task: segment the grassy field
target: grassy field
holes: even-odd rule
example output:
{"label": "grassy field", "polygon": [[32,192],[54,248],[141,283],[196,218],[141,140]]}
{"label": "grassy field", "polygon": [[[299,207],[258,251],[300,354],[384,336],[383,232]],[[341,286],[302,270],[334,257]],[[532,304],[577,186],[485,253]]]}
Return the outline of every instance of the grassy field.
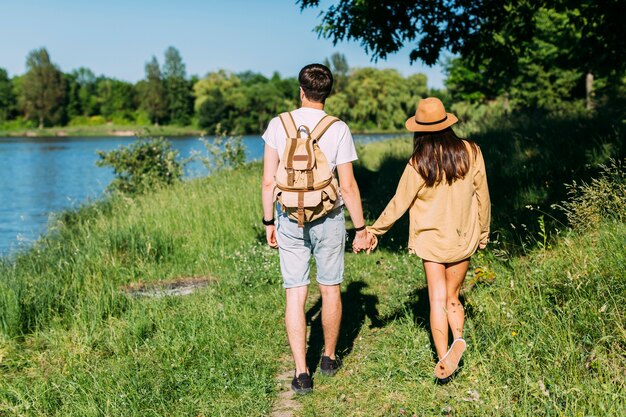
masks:
{"label": "grassy field", "polygon": [[[256,164],[184,183],[142,197],[113,199],[58,216],[49,234],[33,249],[0,263],[0,416],[267,416],[278,396],[277,376],[289,351],[283,326],[283,298],[276,252],[266,247],[260,217],[260,165]],[[371,256],[347,254],[343,296],[345,313],[339,345],[346,367],[333,379],[316,376],[314,394],[300,399],[303,416],[400,416],[404,415],[511,416],[621,416],[626,406],[626,275],[626,226],[622,219],[604,215],[585,231],[568,231],[553,206],[567,195],[563,183],[597,176],[596,162],[605,162],[609,156],[623,157],[623,125],[580,119],[544,121],[534,124],[512,120],[472,133],[485,152],[494,206],[494,241],[489,250],[474,257],[463,294],[466,303],[468,351],[461,374],[448,386],[437,386],[432,381],[433,351],[429,340],[427,291],[419,260],[406,254],[406,218],[381,240],[380,249]],[[359,149],[362,162],[356,169],[369,219],[376,218],[392,193],[411,145],[405,141],[389,141]],[[208,287],[186,297],[132,297],[124,290],[128,285],[202,276],[211,280]],[[319,356],[322,338],[317,293],[313,286],[307,313],[310,321],[309,361],[313,367]]]}

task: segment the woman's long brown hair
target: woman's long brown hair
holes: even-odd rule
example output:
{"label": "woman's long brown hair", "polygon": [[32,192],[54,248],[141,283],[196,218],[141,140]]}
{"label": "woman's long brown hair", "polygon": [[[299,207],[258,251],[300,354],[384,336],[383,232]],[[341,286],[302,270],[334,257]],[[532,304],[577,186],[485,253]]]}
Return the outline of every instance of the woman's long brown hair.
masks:
{"label": "woman's long brown hair", "polygon": [[[447,128],[437,132],[416,132],[414,135],[414,144],[413,153],[411,159],[412,164],[423,178],[427,187],[432,187],[440,183],[445,180],[448,184],[452,184],[455,180],[464,178],[468,172],[470,167],[470,155],[463,139],[459,138],[451,128]],[[472,141],[466,140],[470,145],[474,158],[477,153],[478,149],[476,144]]]}

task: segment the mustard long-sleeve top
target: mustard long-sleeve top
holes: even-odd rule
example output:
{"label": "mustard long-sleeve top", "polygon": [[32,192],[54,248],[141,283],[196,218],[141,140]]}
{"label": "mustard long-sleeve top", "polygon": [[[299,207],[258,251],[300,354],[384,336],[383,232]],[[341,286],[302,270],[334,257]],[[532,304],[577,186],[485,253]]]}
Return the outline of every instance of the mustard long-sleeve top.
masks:
{"label": "mustard long-sleeve top", "polygon": [[367,229],[378,236],[387,232],[398,219],[409,209],[410,221],[408,250],[425,260],[443,263],[456,262],[470,257],[479,246],[484,247],[489,239],[491,207],[483,156],[479,148],[475,156],[467,142],[466,143],[470,156],[470,169],[464,178],[458,179],[449,185],[445,180],[432,187],[426,187],[423,179],[411,162],[408,163],[400,180],[395,194],[375,223]]}

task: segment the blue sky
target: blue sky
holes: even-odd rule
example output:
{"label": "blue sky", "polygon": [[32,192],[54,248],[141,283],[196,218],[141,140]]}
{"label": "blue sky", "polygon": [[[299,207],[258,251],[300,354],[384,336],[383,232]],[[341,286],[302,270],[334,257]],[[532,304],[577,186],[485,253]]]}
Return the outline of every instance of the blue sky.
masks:
{"label": "blue sky", "polygon": [[[358,43],[350,42],[333,46],[331,40],[319,39],[313,29],[319,21],[318,14],[321,9],[309,9],[301,12],[294,0],[224,0],[177,0],[110,0],[106,1],[78,0],[2,0],[0,7],[0,67],[7,69],[10,75],[22,74],[25,70],[25,57],[30,50],[43,46],[47,48],[54,62],[67,72],[84,65],[96,73],[134,82],[144,77],[144,64],[155,54],[161,63],[164,50],[171,45],[179,49],[186,65],[188,74],[204,75],[208,72],[223,69],[236,72],[250,70],[270,75],[276,70],[283,76],[295,76],[301,67],[312,62],[320,62],[334,52],[344,53],[351,67],[375,66],[381,68],[396,68],[404,75],[420,72],[428,75],[428,86],[441,88],[444,76],[441,66],[428,67],[419,63],[409,64],[409,48],[373,64]],[[322,5],[333,2],[321,1]]]}

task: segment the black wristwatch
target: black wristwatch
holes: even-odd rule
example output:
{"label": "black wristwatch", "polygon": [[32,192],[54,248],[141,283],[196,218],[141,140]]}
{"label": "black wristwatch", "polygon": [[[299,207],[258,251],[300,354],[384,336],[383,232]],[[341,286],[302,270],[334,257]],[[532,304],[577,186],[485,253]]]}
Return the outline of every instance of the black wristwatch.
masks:
{"label": "black wristwatch", "polygon": [[273,218],[270,220],[265,220],[265,218],[263,218],[262,221],[262,223],[266,226],[274,225],[275,223],[275,219]]}
{"label": "black wristwatch", "polygon": [[353,229],[356,231],[354,232],[359,232],[365,229],[367,227],[364,225],[360,227]]}

